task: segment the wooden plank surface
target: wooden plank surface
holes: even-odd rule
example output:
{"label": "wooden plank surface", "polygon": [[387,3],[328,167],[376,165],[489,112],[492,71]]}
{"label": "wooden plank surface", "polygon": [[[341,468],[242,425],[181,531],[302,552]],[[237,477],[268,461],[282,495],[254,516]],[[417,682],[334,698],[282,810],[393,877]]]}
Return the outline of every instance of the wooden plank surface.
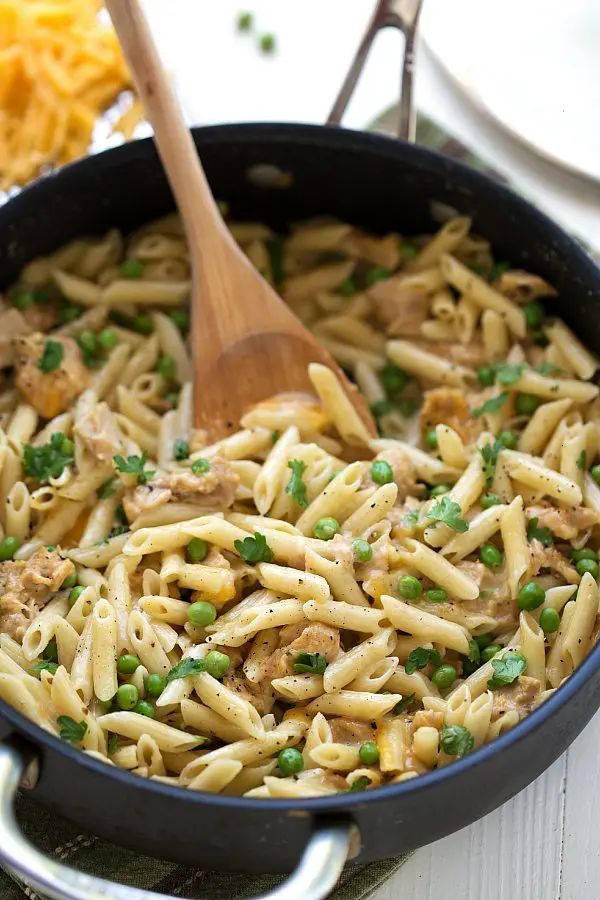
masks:
{"label": "wooden plank surface", "polygon": [[471,900],[597,900],[600,896],[600,857],[597,834],[600,805],[600,714],[598,714],[565,755],[535,782],[505,805],[473,825],[416,852],[394,877],[374,893],[374,900]]}

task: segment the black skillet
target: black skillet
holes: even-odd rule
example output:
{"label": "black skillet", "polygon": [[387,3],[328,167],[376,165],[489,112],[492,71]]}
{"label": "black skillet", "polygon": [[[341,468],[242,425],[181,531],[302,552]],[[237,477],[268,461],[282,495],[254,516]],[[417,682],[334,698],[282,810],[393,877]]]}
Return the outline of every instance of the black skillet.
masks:
{"label": "black skillet", "polygon": [[[149,894],[87,877],[43,856],[25,840],[13,818],[12,803],[22,775],[38,801],[101,837],[145,853],[203,867],[242,872],[287,872],[297,866],[295,873],[274,895],[280,900],[319,900],[333,887],[347,857],[363,863],[408,851],[462,828],[502,804],[543,772],[570,745],[600,705],[600,645],[552,697],[511,731],[456,763],[405,783],[318,799],[267,801],[198,793],[143,779],[93,759],[47,733],[0,701],[0,859],[46,895],[63,898],[148,898]],[[436,228],[434,213],[442,205],[473,217],[475,231],[490,239],[497,257],[541,275],[558,289],[557,310],[593,351],[600,352],[600,318],[590,313],[600,302],[600,271],[579,245],[533,206],[483,175],[433,152],[391,138],[328,127],[273,124],[244,124],[194,129],[194,137],[215,196],[227,201],[235,218],[258,219],[283,228],[286,222],[326,213],[376,232],[422,233]],[[80,235],[99,234],[114,226],[126,232],[173,209],[172,198],[151,139],[132,143],[83,160],[35,183],[0,209],[0,272],[3,286],[10,284],[26,262]],[[406,25],[382,3],[361,51],[363,57],[375,31],[383,24]],[[357,74],[352,73],[337,112],[342,108]],[[407,136],[410,117],[405,93],[403,122]]]}

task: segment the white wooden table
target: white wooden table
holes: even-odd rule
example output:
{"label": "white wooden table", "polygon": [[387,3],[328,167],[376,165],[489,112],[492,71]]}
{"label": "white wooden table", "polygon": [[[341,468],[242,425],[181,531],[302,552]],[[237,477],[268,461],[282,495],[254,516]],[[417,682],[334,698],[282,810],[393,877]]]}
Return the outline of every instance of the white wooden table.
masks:
{"label": "white wooden table", "polygon": [[[324,121],[374,0],[252,0],[247,3],[236,0],[144,0],[158,41],[172,71],[191,122],[203,123],[250,120]],[[399,872],[375,893],[376,900],[596,900],[600,897],[600,855],[598,833],[600,802],[600,713],[561,759],[524,792],[474,825],[416,852]],[[476,150],[555,219],[600,249],[600,186],[579,179],[544,162],[474,111],[425,52],[418,62],[417,85],[418,106]],[[400,47],[397,34],[381,35],[346,122],[352,127],[361,127],[395,100]],[[235,33],[235,16],[242,9],[252,9],[259,29],[275,32],[280,54],[271,60],[260,56],[252,39]]]}

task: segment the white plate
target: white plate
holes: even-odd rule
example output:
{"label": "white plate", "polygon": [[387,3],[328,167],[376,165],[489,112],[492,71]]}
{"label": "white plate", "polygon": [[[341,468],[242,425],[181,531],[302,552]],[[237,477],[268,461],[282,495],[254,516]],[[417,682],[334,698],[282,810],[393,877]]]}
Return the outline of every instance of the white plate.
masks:
{"label": "white plate", "polygon": [[423,35],[431,50],[471,99],[519,139],[557,164],[600,181],[600,3],[595,0],[498,0],[425,0],[422,22]]}

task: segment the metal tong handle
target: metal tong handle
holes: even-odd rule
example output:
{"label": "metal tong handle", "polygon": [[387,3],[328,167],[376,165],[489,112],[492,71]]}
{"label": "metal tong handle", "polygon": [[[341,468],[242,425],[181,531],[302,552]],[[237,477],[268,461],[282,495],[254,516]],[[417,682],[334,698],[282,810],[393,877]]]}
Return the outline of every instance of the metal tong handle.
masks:
{"label": "metal tong handle", "polygon": [[[14,814],[14,801],[19,785],[34,759],[12,742],[0,743],[0,862],[14,877],[55,900],[172,900],[165,895],[116,883],[81,872],[45,855],[30,842],[21,831]],[[357,831],[349,818],[317,824],[295,870],[277,888],[253,900],[323,900],[335,886],[349,856],[356,847]]]}
{"label": "metal tong handle", "polygon": [[381,28],[392,27],[399,29],[404,34],[405,44],[401,76],[401,87],[397,135],[400,139],[414,143],[416,132],[416,117],[413,102],[413,93],[416,41],[419,17],[423,0],[379,0],[327,120],[327,124],[339,125],[354,91],[374,39]]}

